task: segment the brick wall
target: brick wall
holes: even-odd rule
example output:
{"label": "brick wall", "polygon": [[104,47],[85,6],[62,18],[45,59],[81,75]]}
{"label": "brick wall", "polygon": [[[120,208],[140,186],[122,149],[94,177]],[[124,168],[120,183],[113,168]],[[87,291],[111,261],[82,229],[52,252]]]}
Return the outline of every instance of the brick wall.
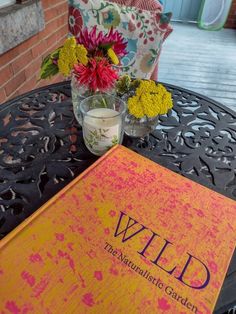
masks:
{"label": "brick wall", "polygon": [[236,0],[233,0],[229,15],[227,21],[225,25],[226,28],[232,28],[236,29]]}
{"label": "brick wall", "polygon": [[23,93],[39,87],[60,81],[64,78],[58,75],[49,80],[38,81],[39,71],[42,59],[45,56],[60,45],[64,40],[68,32],[67,21],[68,13],[67,0],[42,0],[42,4],[45,18],[45,29],[14,48],[8,51],[0,56],[0,104],[14,97]]}

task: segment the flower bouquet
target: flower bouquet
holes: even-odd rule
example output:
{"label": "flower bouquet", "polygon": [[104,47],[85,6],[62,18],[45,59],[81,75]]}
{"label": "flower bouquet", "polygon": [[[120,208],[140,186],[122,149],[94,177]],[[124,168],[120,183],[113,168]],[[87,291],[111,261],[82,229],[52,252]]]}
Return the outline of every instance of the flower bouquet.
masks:
{"label": "flower bouquet", "polygon": [[71,37],[67,39],[62,47],[60,47],[46,57],[42,62],[40,76],[41,79],[49,78],[55,74],[60,73],[67,77],[74,76],[79,85],[94,93],[98,91],[107,92],[114,86],[115,82],[119,77],[118,73],[120,61],[121,58],[126,55],[126,48],[127,44],[121,34],[111,28],[109,32],[105,35],[102,31],[98,32],[96,26],[90,31],[86,28],[76,37]]}
{"label": "flower bouquet", "polygon": [[40,77],[43,79],[51,76],[59,72],[66,77],[71,77],[72,97],[73,106],[75,117],[82,126],[84,141],[88,149],[93,153],[97,155],[101,155],[106,152],[109,148],[117,143],[121,143],[123,138],[124,128],[123,124],[126,107],[124,101],[112,95],[115,84],[119,77],[118,72],[121,58],[126,55],[126,48],[127,44],[121,34],[111,28],[109,32],[105,35],[102,31],[98,32],[96,26],[90,31],[86,28],[76,37],[71,37],[66,40],[63,46],[56,50],[44,59],[41,68]]}
{"label": "flower bouquet", "polygon": [[161,84],[151,80],[137,79],[132,80],[129,76],[125,75],[118,80],[116,84],[116,90],[120,97],[124,98],[127,102],[128,109],[128,113],[125,118],[125,133],[130,136],[135,137],[139,137],[143,138],[155,129],[158,123],[159,114],[160,115],[166,114],[173,106],[172,98],[171,93],[167,91],[165,87]]}
{"label": "flower bouquet", "polygon": [[79,107],[81,100],[98,92],[110,92],[114,86],[116,81],[119,77],[118,73],[119,69],[120,59],[127,54],[126,49],[127,44],[122,36],[119,32],[112,29],[105,35],[102,31],[98,32],[96,26],[90,31],[86,28],[76,37],[71,37],[66,40],[63,46],[60,47],[48,55],[43,61],[41,66],[40,77],[42,79],[49,78],[58,73],[71,78],[71,84],[72,100],[74,113],[78,121],[81,123],[79,111]]}
{"label": "flower bouquet", "polygon": [[[41,66],[40,77],[42,79],[49,78],[58,73],[71,78],[72,96],[73,107],[75,115],[78,121],[83,127],[84,139],[88,148],[99,154],[105,152],[106,148],[112,146],[112,143],[120,143],[122,140],[122,132],[134,137],[143,137],[151,132],[157,126],[159,114],[165,114],[172,106],[171,94],[166,90],[164,86],[151,80],[137,79],[132,79],[127,75],[119,77],[119,71],[122,67],[121,60],[127,53],[126,49],[127,43],[119,32],[112,29],[105,35],[102,31],[98,32],[96,26],[90,31],[86,28],[76,37],[71,37],[65,40],[64,45],[55,50],[44,59]],[[116,96],[127,103],[127,113],[125,114],[125,105],[120,103]],[[112,105],[108,94],[114,94],[110,98],[115,99]],[[119,117],[113,112],[108,110],[119,111]],[[91,116],[92,110],[98,110],[93,112],[93,116]],[[89,103],[84,101],[89,98]],[[98,94],[102,94],[101,98]],[[86,125],[87,130],[84,130]]]}

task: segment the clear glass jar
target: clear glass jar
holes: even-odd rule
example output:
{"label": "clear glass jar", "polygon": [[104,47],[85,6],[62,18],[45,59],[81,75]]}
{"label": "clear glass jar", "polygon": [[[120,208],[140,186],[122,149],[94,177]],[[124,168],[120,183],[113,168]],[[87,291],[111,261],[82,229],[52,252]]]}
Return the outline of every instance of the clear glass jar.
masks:
{"label": "clear glass jar", "polygon": [[93,154],[100,156],[107,152],[114,145],[122,143],[123,139],[124,131],[124,119],[126,111],[126,103],[121,99],[115,96],[110,94],[101,93],[93,95],[82,100],[80,104],[80,117],[82,121],[83,138],[86,146]]}
{"label": "clear glass jar", "polygon": [[81,101],[87,97],[91,96],[93,94],[84,86],[79,84],[74,75],[72,73],[71,82],[71,94],[73,107],[73,111],[76,118],[79,124],[82,125],[82,121],[80,117],[80,112],[79,108]]}
{"label": "clear glass jar", "polygon": [[149,135],[152,131],[154,131],[156,127],[158,124],[158,115],[152,118],[147,118],[149,117],[145,116],[141,118],[137,118],[130,114],[127,114],[125,117],[124,126],[124,130],[127,135],[131,137],[144,138],[144,137]]}

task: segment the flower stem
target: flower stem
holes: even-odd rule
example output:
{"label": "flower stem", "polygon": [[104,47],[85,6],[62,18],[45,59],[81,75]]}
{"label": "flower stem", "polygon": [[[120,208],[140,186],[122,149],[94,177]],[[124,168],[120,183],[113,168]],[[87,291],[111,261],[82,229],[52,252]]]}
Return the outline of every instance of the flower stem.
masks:
{"label": "flower stem", "polygon": [[106,100],[102,97],[102,102],[104,106],[104,108],[107,108],[107,104]]}

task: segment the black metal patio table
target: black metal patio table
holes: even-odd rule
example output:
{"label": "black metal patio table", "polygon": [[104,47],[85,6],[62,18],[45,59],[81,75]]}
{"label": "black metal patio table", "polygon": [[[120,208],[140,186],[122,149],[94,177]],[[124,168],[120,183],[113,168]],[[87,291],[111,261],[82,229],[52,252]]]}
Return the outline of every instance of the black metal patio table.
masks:
{"label": "black metal patio table", "polygon": [[[96,157],[87,150],[83,142],[81,129],[74,117],[71,100],[70,82],[64,82],[44,87],[22,95],[0,106],[0,234],[2,238],[96,160]],[[160,123],[158,127],[151,135],[148,142],[125,137],[124,145],[144,156],[172,170],[228,197],[236,200],[236,113],[216,102],[194,92],[170,85],[164,84],[172,94],[174,102],[174,108],[168,115],[160,117]],[[236,307],[236,254],[234,254],[215,309],[216,314],[226,313],[231,308]]]}

